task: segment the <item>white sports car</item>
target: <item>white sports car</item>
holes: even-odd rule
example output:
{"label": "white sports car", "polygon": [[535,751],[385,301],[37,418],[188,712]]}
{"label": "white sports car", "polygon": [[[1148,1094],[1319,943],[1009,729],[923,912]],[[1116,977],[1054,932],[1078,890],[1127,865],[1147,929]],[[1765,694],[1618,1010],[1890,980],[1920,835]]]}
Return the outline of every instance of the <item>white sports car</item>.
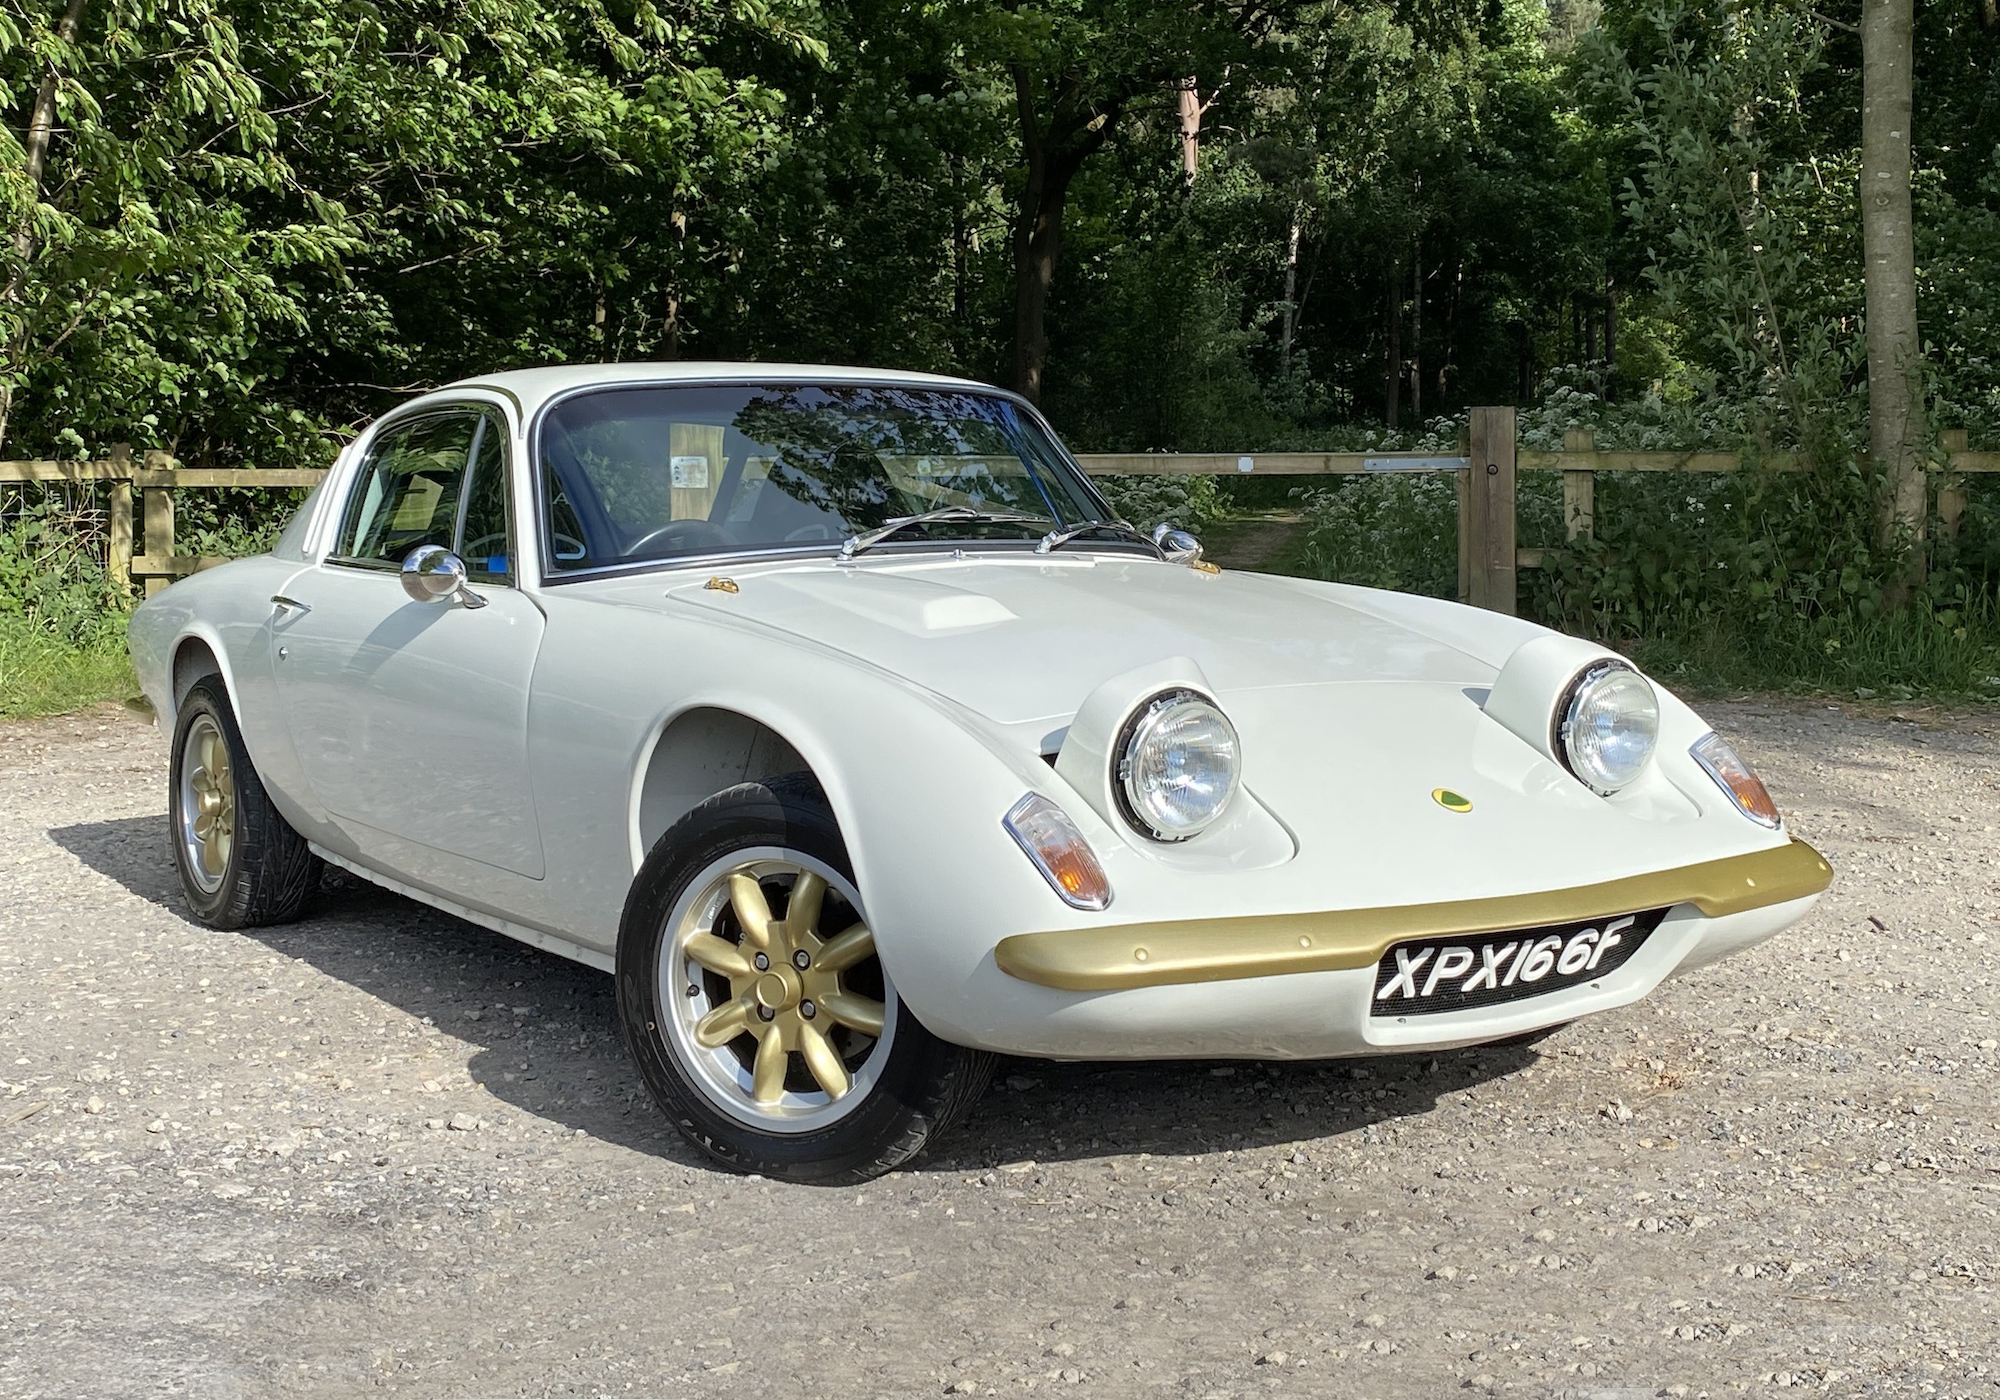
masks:
{"label": "white sports car", "polygon": [[1824,859],[1788,835],[1762,784],[1722,738],[1618,655],[1519,620],[1425,598],[1216,569],[1185,534],[1123,525],[1027,403],[980,384],[906,373],[767,365],[631,364],[514,371],[452,385],[398,407],[352,443],[271,552],[179,581],[137,609],[129,637],[143,687],[172,736],[169,822],[188,904],[223,929],[297,917],[326,862],[484,926],[614,974],[623,1034],[651,1092],[690,1139],[727,1165],[796,1181],[854,1182],[902,1163],[977,1098],[994,1053],[1065,1058],[1314,1057],[1421,1051],[1526,1035],[1640,998],[1666,978],[1762,940],[1804,916],[1831,878]]}

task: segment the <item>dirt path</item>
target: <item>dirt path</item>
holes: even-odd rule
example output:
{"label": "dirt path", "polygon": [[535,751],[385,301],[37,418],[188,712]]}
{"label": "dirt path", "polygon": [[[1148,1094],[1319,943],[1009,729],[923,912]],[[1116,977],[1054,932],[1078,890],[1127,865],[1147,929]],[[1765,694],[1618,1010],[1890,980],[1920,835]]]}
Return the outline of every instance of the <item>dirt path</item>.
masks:
{"label": "dirt path", "polygon": [[1273,510],[1247,513],[1212,527],[1204,537],[1208,556],[1228,568],[1246,571],[1282,571],[1297,557],[1305,531],[1304,517],[1294,510]]}
{"label": "dirt path", "polygon": [[613,1035],[609,980],[366,887],[333,889],[305,923],[252,936],[210,933],[184,918],[164,840],[162,743],[122,711],[0,729],[0,1396],[833,1396],[991,1395],[1433,1397],[1467,1392],[1586,1398],[1792,1393],[1959,1397],[1996,1395],[2000,1198],[1995,960],[2000,928],[2000,739],[1984,725],[1911,726],[1814,708],[1715,705],[1710,716],[1760,763],[1800,829],[1835,860],[1840,882],[1812,919],[1789,936],[1526,1049],[1320,1065],[1008,1066],[973,1122],[915,1168],[857,1190],[823,1191],[719,1175],[692,1160],[643,1099]]}

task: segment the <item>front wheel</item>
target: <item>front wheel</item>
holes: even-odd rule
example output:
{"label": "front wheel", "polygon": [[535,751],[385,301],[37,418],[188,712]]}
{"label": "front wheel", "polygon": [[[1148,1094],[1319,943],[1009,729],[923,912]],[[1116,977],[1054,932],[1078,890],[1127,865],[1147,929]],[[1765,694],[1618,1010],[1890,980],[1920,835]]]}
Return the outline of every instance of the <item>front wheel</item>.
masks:
{"label": "front wheel", "polygon": [[801,774],[728,789],[693,809],[660,838],[636,878],[621,925],[616,977],[621,1030],[649,1089],[686,1137],[710,1156],[735,1169],[798,1182],[844,1184],[870,1179],[913,1157],[976,1100],[990,1072],[992,1057],[938,1040],[902,1005],[877,953],[837,825],[811,777]]}

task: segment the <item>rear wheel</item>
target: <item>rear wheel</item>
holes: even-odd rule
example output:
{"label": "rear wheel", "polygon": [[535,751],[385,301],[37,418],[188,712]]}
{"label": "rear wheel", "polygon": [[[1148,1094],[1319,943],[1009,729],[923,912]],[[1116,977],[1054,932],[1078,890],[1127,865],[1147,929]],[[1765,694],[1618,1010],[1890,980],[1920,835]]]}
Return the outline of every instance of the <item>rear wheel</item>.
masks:
{"label": "rear wheel", "polygon": [[280,923],[297,918],[318,881],[322,865],[276,809],[250,761],[220,677],[207,676],[195,681],[180,704],[170,763],[169,817],[176,863],[189,907],[201,922],[221,930]]}
{"label": "rear wheel", "polygon": [[869,1179],[913,1157],[977,1098],[991,1069],[991,1057],[943,1042],[930,1034],[900,1001],[875,947],[838,829],[815,782],[803,774],[727,789],[687,814],[659,840],[635,882],[621,926],[617,973],[621,1028],[649,1089],[685,1135],[706,1153],[735,1169],[796,1181],[838,1185]]}

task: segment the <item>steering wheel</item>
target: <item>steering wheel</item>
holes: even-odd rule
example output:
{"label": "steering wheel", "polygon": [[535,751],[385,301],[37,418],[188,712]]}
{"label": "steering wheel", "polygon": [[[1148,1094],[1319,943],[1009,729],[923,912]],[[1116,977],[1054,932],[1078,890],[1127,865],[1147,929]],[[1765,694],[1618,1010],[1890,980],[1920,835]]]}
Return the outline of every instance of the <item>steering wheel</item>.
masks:
{"label": "steering wheel", "polygon": [[[550,535],[551,542],[556,545],[555,558],[564,561],[580,560],[586,556],[587,548],[582,540],[562,532],[552,531]],[[490,555],[493,546],[506,547],[506,537],[504,533],[496,532],[478,537],[465,543],[462,553],[476,558]]]}
{"label": "steering wheel", "polygon": [[784,536],[785,542],[839,541],[847,537],[833,526],[823,521],[806,524],[789,532]]}
{"label": "steering wheel", "polygon": [[729,532],[705,519],[688,519],[669,522],[647,533],[627,546],[621,554],[625,559],[648,558],[679,551],[707,547],[732,548],[738,543]]}

